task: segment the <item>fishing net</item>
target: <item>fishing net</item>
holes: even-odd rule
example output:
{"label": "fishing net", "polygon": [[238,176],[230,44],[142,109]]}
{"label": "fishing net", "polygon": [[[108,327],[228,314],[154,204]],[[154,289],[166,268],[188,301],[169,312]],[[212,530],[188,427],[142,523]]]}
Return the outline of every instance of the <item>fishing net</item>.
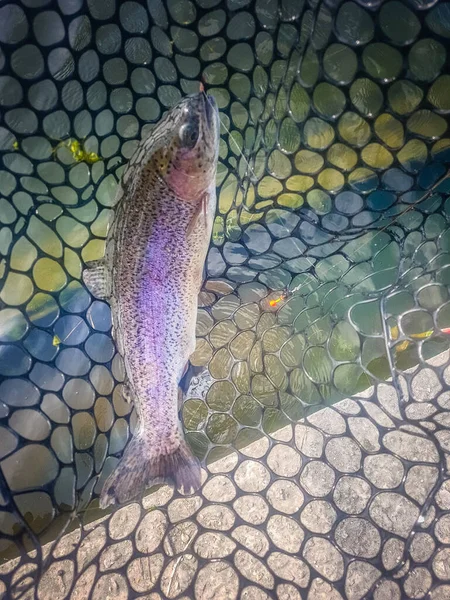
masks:
{"label": "fishing net", "polygon": [[[19,600],[147,599],[337,600],[427,598],[442,600],[450,598],[450,396],[447,383],[450,377],[450,192],[449,75],[450,3],[433,0],[336,2],[293,0],[129,0],[7,0],[0,4],[0,598]],[[200,492],[185,497],[169,485],[151,489],[144,499],[108,513],[98,510],[98,494],[137,426],[134,408],[123,399],[124,368],[111,337],[110,306],[92,298],[80,279],[83,263],[102,257],[118,179],[142,136],[185,94],[199,91],[200,81],[218,102],[222,127],[217,185],[218,205],[198,313],[197,346],[183,384],[185,400],[180,412],[188,441],[205,466]]]}

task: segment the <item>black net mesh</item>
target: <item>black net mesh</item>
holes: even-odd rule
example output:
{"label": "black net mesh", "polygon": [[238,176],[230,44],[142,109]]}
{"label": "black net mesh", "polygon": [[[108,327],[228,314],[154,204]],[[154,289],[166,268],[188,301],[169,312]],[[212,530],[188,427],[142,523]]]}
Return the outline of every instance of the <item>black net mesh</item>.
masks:
{"label": "black net mesh", "polygon": [[[112,0],[26,0],[0,3],[0,573],[0,598],[74,600],[189,598],[263,600],[450,598],[450,396],[448,389],[450,354],[450,199],[449,71],[450,3],[433,0],[354,2],[287,0],[157,0],[116,2]],[[186,497],[167,485],[152,489],[141,501],[108,513],[98,511],[98,494],[137,425],[135,411],[123,398],[124,366],[112,340],[109,305],[92,298],[80,280],[83,263],[102,257],[118,179],[142,136],[185,94],[198,91],[200,80],[219,103],[222,129],[217,187],[218,205],[198,314],[197,346],[183,384],[185,400],[181,412],[188,442],[204,464],[202,490]]]}

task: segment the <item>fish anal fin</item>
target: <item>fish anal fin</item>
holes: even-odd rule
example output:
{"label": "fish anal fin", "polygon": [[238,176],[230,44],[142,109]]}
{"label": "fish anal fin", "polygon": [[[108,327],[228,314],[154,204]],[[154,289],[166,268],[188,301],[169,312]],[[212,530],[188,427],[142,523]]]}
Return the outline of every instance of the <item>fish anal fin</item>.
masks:
{"label": "fish anal fin", "polygon": [[86,263],[86,268],[83,272],[83,280],[91,293],[98,299],[108,299],[111,295],[111,285],[108,270],[104,259],[100,259],[95,261],[90,261]]}

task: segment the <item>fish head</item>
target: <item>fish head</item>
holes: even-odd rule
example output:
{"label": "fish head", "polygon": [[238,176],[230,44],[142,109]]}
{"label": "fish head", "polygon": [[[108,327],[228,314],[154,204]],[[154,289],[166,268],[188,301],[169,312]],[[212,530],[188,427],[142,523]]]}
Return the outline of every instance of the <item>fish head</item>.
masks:
{"label": "fish head", "polygon": [[193,95],[187,96],[167,114],[161,123],[161,134],[159,148],[155,149],[153,156],[154,165],[160,177],[178,197],[191,201],[196,201],[215,182],[220,136],[220,125],[217,104],[212,96],[207,96],[204,92]]}

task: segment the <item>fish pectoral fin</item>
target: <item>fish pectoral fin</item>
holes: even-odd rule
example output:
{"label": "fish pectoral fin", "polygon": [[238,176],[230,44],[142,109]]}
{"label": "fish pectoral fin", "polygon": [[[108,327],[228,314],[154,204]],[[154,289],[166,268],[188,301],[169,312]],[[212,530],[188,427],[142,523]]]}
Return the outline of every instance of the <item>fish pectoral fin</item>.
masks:
{"label": "fish pectoral fin", "polygon": [[91,293],[96,297],[100,299],[108,299],[111,295],[111,284],[109,275],[105,260],[103,258],[95,261],[90,261],[86,263],[86,268],[83,272],[83,280]]}
{"label": "fish pectoral fin", "polygon": [[207,209],[207,201],[208,199],[207,194],[203,194],[203,195],[199,201],[195,211],[188,226],[187,231],[187,237],[189,237],[195,228],[200,218],[204,218],[206,227]]}

